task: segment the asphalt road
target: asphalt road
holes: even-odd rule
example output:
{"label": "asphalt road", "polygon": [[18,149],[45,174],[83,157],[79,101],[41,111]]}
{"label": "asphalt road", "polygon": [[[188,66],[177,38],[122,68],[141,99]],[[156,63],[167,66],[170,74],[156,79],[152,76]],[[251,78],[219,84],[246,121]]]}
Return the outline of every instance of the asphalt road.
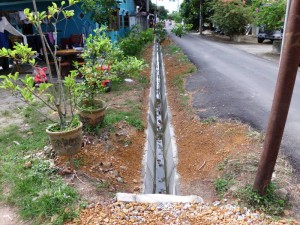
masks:
{"label": "asphalt road", "polygon": [[[194,93],[193,102],[193,106],[197,109],[200,118],[206,118],[214,116],[224,119],[236,119],[248,124],[260,131],[265,131],[267,124],[270,111],[276,83],[279,65],[275,62],[267,60],[241,50],[228,43],[210,40],[206,38],[202,38],[197,34],[189,34],[181,38],[171,35],[171,37],[183,50],[198,69],[196,73],[187,79],[186,86],[187,90]],[[285,130],[281,149],[294,165],[297,170],[300,171],[300,101],[296,101],[300,99],[300,80],[297,78],[292,102]]]}

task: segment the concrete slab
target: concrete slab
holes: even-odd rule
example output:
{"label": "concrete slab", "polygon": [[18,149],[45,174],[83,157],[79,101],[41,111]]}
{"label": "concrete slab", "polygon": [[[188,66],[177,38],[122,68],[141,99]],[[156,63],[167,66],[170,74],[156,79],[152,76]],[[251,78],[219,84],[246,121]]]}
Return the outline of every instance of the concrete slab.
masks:
{"label": "concrete slab", "polygon": [[171,195],[163,194],[140,194],[122,193],[116,193],[117,201],[128,202],[133,202],[152,203],[186,203],[191,202],[204,203],[203,199],[199,196],[194,195],[186,196]]}

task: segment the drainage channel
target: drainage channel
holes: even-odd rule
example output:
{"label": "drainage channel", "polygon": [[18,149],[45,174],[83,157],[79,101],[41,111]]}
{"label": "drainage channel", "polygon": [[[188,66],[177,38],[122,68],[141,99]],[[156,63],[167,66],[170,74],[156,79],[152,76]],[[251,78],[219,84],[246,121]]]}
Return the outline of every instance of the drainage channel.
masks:
{"label": "drainage channel", "polygon": [[165,73],[163,59],[160,46],[159,44],[155,42],[152,55],[151,78],[151,84],[149,96],[149,104],[147,122],[146,138],[144,159],[143,160],[143,169],[142,173],[143,183],[142,194],[121,193],[117,193],[117,200],[125,202],[169,203],[172,202],[203,202],[202,198],[194,195],[186,196],[178,196],[178,175],[176,171],[177,159],[177,148],[173,128],[170,121],[171,115],[167,102],[166,91]]}
{"label": "drainage channel", "polygon": [[148,118],[147,141],[145,147],[144,168],[144,185],[143,192],[146,194],[154,193],[159,194],[177,194],[177,175],[176,171],[177,153],[176,143],[174,136],[174,132],[170,122],[170,112],[167,104],[166,91],[165,75],[163,59],[160,46],[157,42],[154,45],[152,57],[151,84],[150,90]]}

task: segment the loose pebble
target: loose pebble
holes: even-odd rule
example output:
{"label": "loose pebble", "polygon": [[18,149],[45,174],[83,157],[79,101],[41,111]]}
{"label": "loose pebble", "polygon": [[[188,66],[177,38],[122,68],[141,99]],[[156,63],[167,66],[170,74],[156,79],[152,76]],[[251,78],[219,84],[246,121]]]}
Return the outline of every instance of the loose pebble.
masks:
{"label": "loose pebble", "polygon": [[166,224],[173,225],[187,224],[191,225],[195,224],[217,224],[221,225],[226,224],[248,224],[259,225],[272,224],[276,225],[283,224],[300,224],[292,220],[285,220],[273,221],[265,215],[248,209],[233,205],[219,202],[214,202],[213,204],[197,203],[146,203],[132,202],[128,203],[122,202],[115,202],[113,203],[104,205],[98,204],[91,208],[87,208],[82,211],[79,218],[68,224],[70,225],[81,224],[103,224],[107,225],[120,224],[128,225],[133,224],[165,225]]}

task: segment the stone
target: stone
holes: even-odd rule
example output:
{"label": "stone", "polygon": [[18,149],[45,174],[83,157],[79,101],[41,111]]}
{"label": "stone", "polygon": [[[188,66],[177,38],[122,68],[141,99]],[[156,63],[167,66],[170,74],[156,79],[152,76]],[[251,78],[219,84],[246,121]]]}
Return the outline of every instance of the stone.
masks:
{"label": "stone", "polygon": [[116,179],[119,183],[123,183],[124,181],[122,177],[117,177],[117,179]]}
{"label": "stone", "polygon": [[123,170],[127,170],[127,167],[125,166],[120,166],[120,169]]}
{"label": "stone", "polygon": [[100,165],[101,166],[106,169],[109,169],[112,165],[112,163],[110,162],[101,162]]}
{"label": "stone", "polygon": [[289,194],[287,190],[284,188],[282,188],[275,191],[275,193],[280,197],[286,200],[288,199],[288,194]]}
{"label": "stone", "polygon": [[32,167],[32,163],[33,162],[29,161],[25,163],[24,166],[26,168],[31,168]]}
{"label": "stone", "polygon": [[140,187],[139,186],[135,186],[133,190],[134,191],[139,191],[140,189]]}

